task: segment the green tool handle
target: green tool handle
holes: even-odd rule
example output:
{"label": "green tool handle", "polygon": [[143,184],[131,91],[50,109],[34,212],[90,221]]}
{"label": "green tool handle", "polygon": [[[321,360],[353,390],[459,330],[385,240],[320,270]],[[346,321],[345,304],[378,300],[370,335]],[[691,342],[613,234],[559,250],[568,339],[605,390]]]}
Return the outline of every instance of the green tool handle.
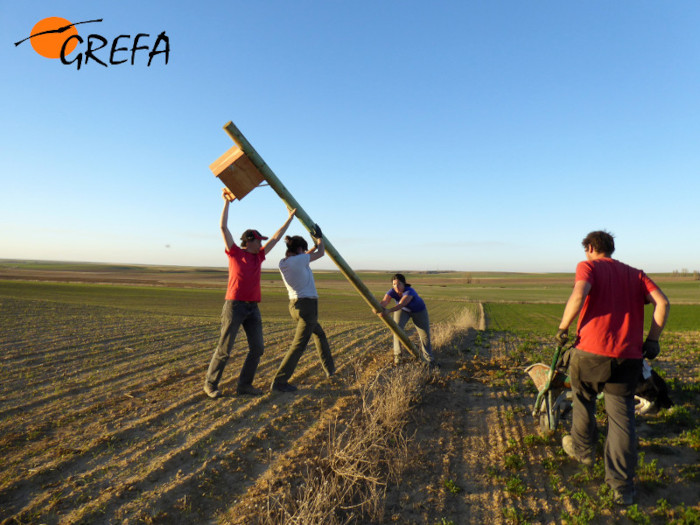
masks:
{"label": "green tool handle", "polygon": [[543,396],[550,390],[551,383],[556,371],[555,369],[561,353],[563,347],[562,345],[558,345],[555,352],[548,376],[548,378],[545,387],[538,393],[532,415],[536,417],[539,412],[540,407],[543,400]]}

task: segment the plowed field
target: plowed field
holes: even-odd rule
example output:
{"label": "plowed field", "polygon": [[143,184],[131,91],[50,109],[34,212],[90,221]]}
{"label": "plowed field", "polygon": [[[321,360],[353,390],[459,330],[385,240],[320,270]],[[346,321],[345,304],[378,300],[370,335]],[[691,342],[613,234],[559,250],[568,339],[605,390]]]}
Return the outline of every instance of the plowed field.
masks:
{"label": "plowed field", "polygon": [[[234,395],[234,385],[247,345],[242,333],[223,377],[224,398],[210,401],[202,392],[203,377],[219,333],[217,317],[164,314],[139,308],[85,304],[71,300],[26,298],[0,294],[0,521],[8,523],[264,523],[278,491],[304,483],[308,464],[328,450],[329,429],[353,419],[362,386],[379,376],[393,374],[390,339],[384,326],[375,319],[344,321],[330,310],[324,322],[338,369],[337,377],[325,379],[312,346],[304,354],[293,379],[299,392],[251,397]],[[530,413],[535,393],[522,368],[549,350],[543,337],[480,329],[477,322],[461,325],[438,341],[436,351],[443,367],[420,384],[406,386],[414,400],[402,434],[407,440],[409,457],[395,478],[380,481],[384,495],[380,512],[371,520],[356,510],[339,511],[340,519],[355,523],[590,523],[625,522],[636,516],[613,505],[602,490],[602,461],[590,469],[572,463],[560,450],[561,431],[552,437],[541,436]],[[664,523],[700,515],[697,409],[687,408],[687,417],[660,415],[640,420],[642,464],[637,512],[651,523]],[[678,405],[698,404],[698,333],[677,335],[676,351],[658,365],[680,380],[672,385]],[[263,318],[266,348],[254,383],[266,389],[293,335],[293,324],[282,315]],[[464,303],[442,304],[439,326],[446,327]]]}

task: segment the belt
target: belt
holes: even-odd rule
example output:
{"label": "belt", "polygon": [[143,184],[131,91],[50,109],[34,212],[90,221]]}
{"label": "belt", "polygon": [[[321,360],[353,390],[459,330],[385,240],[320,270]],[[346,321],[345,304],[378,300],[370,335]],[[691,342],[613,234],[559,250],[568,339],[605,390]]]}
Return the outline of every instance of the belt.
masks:
{"label": "belt", "polygon": [[252,305],[256,305],[259,303],[255,301],[247,301],[233,300],[233,303],[242,304]]}

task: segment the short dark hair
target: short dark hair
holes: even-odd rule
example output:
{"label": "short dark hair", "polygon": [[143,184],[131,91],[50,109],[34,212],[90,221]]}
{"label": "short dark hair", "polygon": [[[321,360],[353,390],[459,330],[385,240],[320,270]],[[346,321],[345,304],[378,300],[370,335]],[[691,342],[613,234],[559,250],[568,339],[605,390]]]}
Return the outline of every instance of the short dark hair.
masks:
{"label": "short dark hair", "polygon": [[397,280],[403,283],[405,287],[410,287],[411,285],[406,282],[406,279],[404,275],[400,273],[395,273],[392,277],[392,281]]}
{"label": "short dark hair", "polygon": [[308,249],[308,244],[306,240],[300,236],[296,235],[294,236],[285,236],[285,242],[287,247],[287,251],[295,254],[300,246],[305,253]]}
{"label": "short dark hair", "polygon": [[615,250],[614,238],[612,234],[604,230],[600,231],[595,231],[591,232],[583,239],[582,244],[585,250],[590,246],[597,252],[603,254],[609,258]]}

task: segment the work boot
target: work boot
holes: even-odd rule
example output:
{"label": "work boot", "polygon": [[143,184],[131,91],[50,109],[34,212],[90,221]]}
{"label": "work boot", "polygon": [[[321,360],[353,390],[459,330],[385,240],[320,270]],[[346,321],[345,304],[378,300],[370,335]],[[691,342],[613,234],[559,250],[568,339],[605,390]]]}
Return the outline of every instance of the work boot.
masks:
{"label": "work boot", "polygon": [[203,389],[206,395],[211,398],[214,399],[221,397],[221,393],[216,387],[209,384],[210,383],[205,383],[204,387]]}
{"label": "work boot", "polygon": [[240,383],[237,388],[237,394],[242,395],[259,396],[263,394],[262,390],[255,387],[251,384],[240,385]]}
{"label": "work boot", "polygon": [[567,455],[570,457],[586,466],[592,466],[594,463],[594,459],[591,455],[587,456],[580,456],[576,454],[572,437],[569,435],[563,437],[562,442],[562,446]]}
{"label": "work boot", "polygon": [[622,491],[617,490],[613,489],[613,502],[618,505],[623,506],[630,506],[634,504],[634,500],[636,495],[636,491],[633,488]]}
{"label": "work boot", "polygon": [[293,392],[297,391],[299,389],[297,387],[287,382],[288,383],[273,383],[271,390],[274,391],[286,393]]}

